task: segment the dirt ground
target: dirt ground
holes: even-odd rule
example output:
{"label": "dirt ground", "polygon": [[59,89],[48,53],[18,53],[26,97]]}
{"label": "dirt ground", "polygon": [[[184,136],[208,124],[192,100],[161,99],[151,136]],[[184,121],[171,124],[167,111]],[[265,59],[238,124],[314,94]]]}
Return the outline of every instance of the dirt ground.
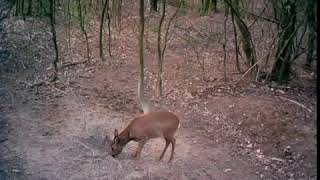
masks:
{"label": "dirt ground", "polygon": [[[168,151],[163,161],[157,161],[164,146],[164,139],[154,139],[147,143],[139,160],[132,158],[137,144],[133,142],[128,144],[118,158],[110,157],[110,145],[114,129],[123,129],[132,118],[140,114],[137,102],[136,93],[138,74],[138,64],[137,27],[138,17],[136,2],[131,11],[124,10],[121,33],[114,32],[112,40],[113,58],[108,57],[106,62],[101,62],[98,56],[98,22],[92,22],[89,35],[92,58],[89,63],[69,64],[86,61],[84,40],[75,26],[72,31],[71,48],[67,47],[63,23],[57,26],[61,61],[58,82],[49,84],[35,84],[47,79],[52,70],[50,64],[54,57],[48,23],[32,19],[23,20],[16,18],[9,18],[1,25],[0,64],[0,179],[194,179],[214,179],[218,180],[239,179],[247,180],[262,179],[317,179],[316,164],[316,118],[316,80],[312,74],[303,70],[298,61],[294,67],[297,77],[288,84],[279,86],[274,83],[242,83],[235,89],[231,86],[242,74],[237,74],[233,64],[234,58],[233,40],[230,34],[228,54],[228,80],[226,84],[223,77],[222,49],[219,40],[222,29],[223,13],[218,13],[208,17],[201,17],[184,14],[179,16],[166,52],[165,67],[164,97],[160,103],[178,115],[181,120],[181,126],[176,135],[177,143],[173,162],[168,162]],[[147,14],[148,26],[147,40],[145,53],[147,90],[147,96],[154,101],[160,101],[155,96],[155,82],[157,69],[156,42],[156,32],[154,27],[160,16]],[[176,38],[188,32],[195,38],[191,41],[201,53],[198,59],[188,42]],[[205,63],[205,82],[199,60]],[[267,45],[258,43],[256,48],[262,51]],[[169,6],[169,12],[175,8]],[[217,26],[209,26],[215,22]]]}

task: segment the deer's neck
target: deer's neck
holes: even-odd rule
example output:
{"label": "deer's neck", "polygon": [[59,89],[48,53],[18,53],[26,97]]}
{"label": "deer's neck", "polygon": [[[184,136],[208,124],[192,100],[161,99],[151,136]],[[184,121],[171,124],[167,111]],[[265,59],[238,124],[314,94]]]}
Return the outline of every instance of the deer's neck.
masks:
{"label": "deer's neck", "polygon": [[121,132],[119,136],[120,136],[121,142],[121,143],[123,146],[130,142],[132,140],[129,135],[130,133],[128,128],[125,129]]}

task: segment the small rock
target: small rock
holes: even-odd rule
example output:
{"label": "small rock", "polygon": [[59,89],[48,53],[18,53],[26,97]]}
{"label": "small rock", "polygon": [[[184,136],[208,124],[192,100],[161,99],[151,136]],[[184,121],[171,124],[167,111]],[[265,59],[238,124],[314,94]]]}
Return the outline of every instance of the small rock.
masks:
{"label": "small rock", "polygon": [[231,108],[235,107],[235,104],[231,104],[233,105],[230,105],[227,107]]}
{"label": "small rock", "polygon": [[253,146],[252,142],[250,145],[249,143],[246,147],[248,148],[252,148]]}
{"label": "small rock", "polygon": [[249,86],[253,88],[256,88],[257,86],[255,84],[251,83],[250,84]]}
{"label": "small rock", "polygon": [[137,171],[134,171],[132,172],[125,177],[124,179],[128,179],[141,178],[142,176],[142,174],[141,173]]}
{"label": "small rock", "polygon": [[278,172],[282,174],[284,173],[284,170],[280,168],[279,170],[278,168]]}
{"label": "small rock", "polygon": [[259,154],[263,154],[260,149],[258,149],[255,151]]}
{"label": "small rock", "polygon": [[19,173],[21,171],[17,169],[12,169],[11,171],[15,173]]}
{"label": "small rock", "polygon": [[277,87],[277,83],[273,81],[272,81],[270,86],[273,88]]}
{"label": "small rock", "polygon": [[256,156],[260,159],[261,159],[265,156],[260,154],[259,154]]}
{"label": "small rock", "polygon": [[232,169],[224,169],[224,172],[228,172],[233,170]]}
{"label": "small rock", "polygon": [[291,156],[292,155],[292,151],[290,146],[287,146],[284,150],[284,155],[287,156]]}
{"label": "small rock", "polygon": [[285,93],[284,91],[279,89],[278,92],[282,94],[286,94]]}

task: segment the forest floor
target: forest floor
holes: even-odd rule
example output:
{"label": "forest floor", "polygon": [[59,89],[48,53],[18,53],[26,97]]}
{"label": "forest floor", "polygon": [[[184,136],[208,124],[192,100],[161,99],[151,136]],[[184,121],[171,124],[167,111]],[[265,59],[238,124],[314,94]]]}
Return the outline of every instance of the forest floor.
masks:
{"label": "forest floor", "polygon": [[[299,65],[299,60],[295,66],[296,78],[286,85],[277,85],[273,83],[240,83],[237,88],[233,88],[234,82],[242,76],[234,70],[232,30],[229,40],[227,82],[223,79],[223,51],[220,43],[224,13],[219,13],[206,17],[181,15],[175,25],[165,56],[164,95],[161,104],[181,118],[181,126],[176,135],[177,142],[174,161],[168,164],[168,152],[162,162],[157,160],[164,146],[163,139],[154,139],[147,143],[139,160],[132,157],[137,144],[133,142],[128,144],[117,158],[110,157],[110,141],[113,137],[114,128],[123,129],[129,121],[140,113],[136,97],[137,81],[139,73],[138,54],[138,12],[133,10],[129,12],[123,10],[122,31],[113,33],[111,58],[106,55],[107,62],[101,62],[98,56],[98,23],[94,22],[90,25],[89,38],[92,57],[88,63],[74,63],[86,61],[85,41],[75,27],[71,32],[71,49],[68,48],[63,25],[57,25],[60,53],[59,80],[55,83],[38,83],[46,80],[52,69],[50,64],[54,58],[54,54],[50,30],[47,23],[29,18],[25,21],[17,18],[10,18],[4,21],[0,29],[0,174],[0,179],[215,179],[219,180],[236,179],[317,179],[316,164],[316,139],[317,135],[316,126],[316,80],[311,72],[304,71]],[[155,82],[157,71],[156,40],[156,26],[160,15],[148,15],[148,35],[145,52],[146,70],[147,96],[155,101],[159,101],[155,95]],[[187,33],[195,39],[188,43],[177,38]],[[194,50],[189,46],[192,42],[201,55],[197,59]],[[205,70],[200,69],[203,61]],[[261,43],[260,47],[268,47]],[[233,27],[229,22],[228,27]]]}

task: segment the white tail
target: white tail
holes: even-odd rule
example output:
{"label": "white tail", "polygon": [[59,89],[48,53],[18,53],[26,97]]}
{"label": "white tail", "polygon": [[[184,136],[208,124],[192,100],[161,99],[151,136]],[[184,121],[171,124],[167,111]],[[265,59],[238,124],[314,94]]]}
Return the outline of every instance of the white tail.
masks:
{"label": "white tail", "polygon": [[144,114],[145,114],[151,111],[150,104],[150,103],[145,100],[143,92],[144,90],[143,83],[142,85],[141,80],[139,80],[138,83],[138,90],[137,90],[139,102],[140,102],[140,107],[142,110]]}
{"label": "white tail", "polygon": [[146,114],[152,112],[164,110],[165,108],[157,104],[153,103],[152,102],[147,100],[146,98],[145,100],[144,93],[144,89],[143,82],[142,84],[140,79],[138,82],[138,87],[137,91],[139,103],[140,103],[140,107],[143,112],[143,114]]}
{"label": "white tail", "polygon": [[176,141],[174,136],[176,131],[180,125],[178,117],[174,114],[170,112],[166,111],[160,111],[156,112],[150,112],[138,117],[131,121],[127,127],[119,134],[116,129],[114,133],[114,138],[111,146],[112,152],[112,156],[118,155],[122,150],[125,145],[132,140],[137,141],[139,144],[135,156],[140,158],[141,151],[146,142],[150,139],[154,138],[163,137],[166,142],[165,147],[161,155],[159,160],[162,159],[170,143],[171,143],[172,147],[171,151],[170,162],[173,158],[174,150]]}

